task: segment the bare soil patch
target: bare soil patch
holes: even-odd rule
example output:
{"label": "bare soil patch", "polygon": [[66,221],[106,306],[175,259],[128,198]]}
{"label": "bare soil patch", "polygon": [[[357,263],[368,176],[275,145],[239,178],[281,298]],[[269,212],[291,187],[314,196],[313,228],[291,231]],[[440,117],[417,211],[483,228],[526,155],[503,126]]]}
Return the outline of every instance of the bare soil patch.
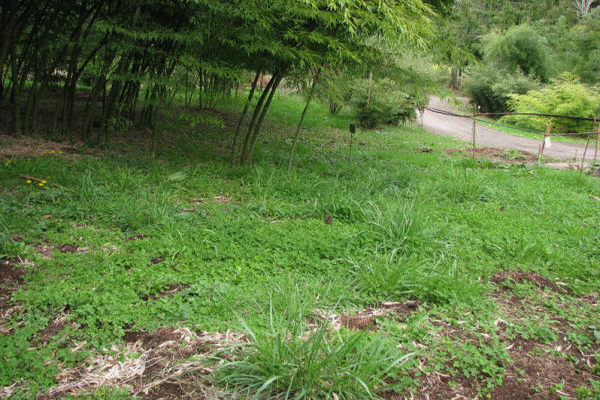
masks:
{"label": "bare soil patch", "polygon": [[72,143],[64,142],[61,143],[48,140],[38,137],[23,136],[18,139],[12,136],[0,134],[0,159],[43,157],[41,156],[72,157],[78,155],[94,153],[86,148],[82,142],[76,142]]}
{"label": "bare soil patch", "polygon": [[57,245],[51,244],[46,242],[35,244],[34,247],[37,253],[41,255],[44,258],[51,258],[55,251],[65,254],[70,253],[84,253],[90,248],[86,247],[81,247],[75,244],[66,243]]}
{"label": "bare soil patch", "polygon": [[[479,384],[476,379],[466,377],[459,375],[453,375],[441,372],[433,372],[431,373],[425,373],[423,377],[419,379],[419,389],[414,393],[409,396],[392,395],[384,397],[388,400],[439,400],[458,399],[462,400],[478,398],[476,389]],[[508,399],[520,398],[512,396]]]}
{"label": "bare soil patch", "polygon": [[518,284],[523,284],[524,282],[528,282],[536,286],[541,290],[547,289],[557,293],[566,293],[568,289],[559,286],[550,280],[534,272],[512,271],[502,271],[495,274],[490,280],[493,283],[500,286],[501,288],[510,290],[510,288],[503,283],[509,281]]}
{"label": "bare soil patch", "polygon": [[67,324],[67,320],[68,314],[61,314],[53,320],[43,329],[37,332],[34,338],[31,342],[32,345],[37,346],[44,346],[48,344],[54,336],[60,333]]}
{"label": "bare soil patch", "polygon": [[165,342],[172,341],[179,341],[182,337],[182,332],[175,332],[175,329],[171,327],[161,327],[156,332],[130,331],[126,332],[123,338],[126,343],[131,343],[133,344],[139,341],[142,347],[147,350],[157,348]]}
{"label": "bare soil patch", "polygon": [[391,314],[394,319],[400,322],[405,320],[407,316],[419,311],[420,301],[408,301],[406,302],[386,302],[376,307],[368,306],[359,311],[353,311],[345,314],[337,315],[338,314],[329,315],[316,311],[321,317],[328,318],[333,329],[339,329],[343,327],[354,330],[360,330],[377,331],[377,319],[385,316],[389,318]]}
{"label": "bare soil patch", "polygon": [[[111,354],[99,355],[74,368],[62,371],[57,377],[57,385],[47,394],[39,395],[38,399],[62,398],[67,395],[84,396],[102,386],[124,389],[130,394],[142,399],[182,399],[203,398],[217,400],[231,398],[231,393],[224,393],[212,385],[210,377],[214,367],[205,357],[213,352],[222,350],[233,344],[248,343],[248,338],[238,333],[218,333],[194,332],[186,328],[163,327],[154,332],[128,330],[122,338],[125,344],[113,347]],[[538,340],[503,334],[508,326],[501,321],[496,323],[501,344],[507,351],[511,361],[503,366],[506,372],[501,383],[490,389],[485,389],[489,378],[484,372],[474,376],[466,376],[452,366],[452,360],[444,362],[447,368],[435,369],[428,368],[437,362],[429,352],[416,358],[419,364],[409,374],[419,382],[410,393],[382,392],[378,394],[387,400],[433,400],[490,398],[498,400],[527,399],[537,400],[546,399],[576,398],[578,387],[590,388],[590,382],[595,379],[596,352],[600,347],[600,342],[591,348],[580,348],[565,335],[559,335],[555,342],[545,343]],[[362,310],[339,315],[320,315],[320,318],[328,318],[333,327],[376,331],[378,318],[391,318],[400,322],[423,309],[423,304],[418,301],[384,303],[376,307],[366,307]],[[521,302],[509,300],[514,296],[502,286],[506,279],[535,283],[539,290],[561,290],[543,277],[527,272],[504,272],[493,276],[492,281],[498,285],[498,291],[493,298],[504,298],[502,313],[522,312]],[[484,333],[471,331],[464,325],[435,320],[432,324],[438,328],[434,335],[446,338],[452,342],[483,346],[493,339]],[[58,318],[38,333],[38,343],[43,343],[62,329],[65,318]],[[556,318],[557,330],[564,332],[569,326],[569,320]],[[174,285],[160,295],[168,295],[182,288]]]}
{"label": "bare soil patch", "polygon": [[582,349],[570,341],[566,335],[560,335],[558,340],[547,344],[518,336],[511,341],[509,351],[510,356],[514,361],[507,366],[506,375],[502,385],[494,389],[492,398],[507,399],[513,394],[518,393],[525,399],[550,399],[577,398],[577,388],[589,388],[591,381],[598,378],[594,371],[596,360],[594,355],[597,349],[597,345],[587,349]]}
{"label": "bare soil patch", "polygon": [[46,394],[36,397],[40,400],[61,398],[67,395],[84,396],[101,387],[124,389],[137,398],[150,399],[221,399],[230,398],[209,384],[206,377],[213,371],[205,358],[205,354],[236,344],[248,342],[244,335],[229,333],[195,333],[186,328],[163,327],[156,332],[130,331],[124,335],[125,345],[112,347],[112,354],[99,355],[87,361],[84,365],[62,371],[57,378],[58,384]]}
{"label": "bare soil patch", "polygon": [[127,237],[125,240],[128,241],[132,241],[144,239],[147,236],[145,235],[140,233],[132,236]]}
{"label": "bare soil patch", "polygon": [[[567,290],[537,273],[521,271],[501,271],[489,280],[496,285],[496,291],[490,296],[499,303],[500,318],[496,322],[497,330],[497,338],[506,351],[511,361],[503,365],[505,372],[501,382],[490,389],[486,389],[488,376],[483,371],[480,375],[468,377],[454,371],[449,364],[447,370],[430,370],[425,367],[437,361],[427,356],[419,357],[420,364],[414,371],[419,383],[411,393],[382,393],[383,398],[391,400],[435,400],[489,398],[497,400],[528,399],[535,400],[589,398],[581,396],[579,390],[593,392],[591,381],[598,380],[597,367],[597,356],[600,343],[596,342],[589,346],[582,346],[575,342],[568,333],[573,332],[574,327],[569,320],[533,304],[513,294],[507,281],[519,284],[527,282],[535,286],[540,293],[557,294],[561,296],[571,296]],[[556,340],[546,342],[541,338],[525,338],[518,334],[507,332],[507,321],[518,319],[527,319],[533,312],[538,315],[547,315],[547,326],[556,336]],[[492,339],[485,333],[466,330],[444,321],[432,321],[433,325],[440,328],[435,334],[447,338],[454,343],[467,343],[484,347]],[[586,304],[596,304],[597,295],[590,295],[576,300]],[[590,332],[578,332],[586,335]]]}
{"label": "bare soil patch", "polygon": [[[186,285],[176,284],[169,284],[166,289],[158,293],[149,294],[142,297],[142,300],[146,301],[150,299],[155,300],[164,297],[171,297],[175,294],[181,292],[181,291],[190,287],[190,285],[184,284]],[[164,261],[164,258],[160,257],[155,259],[150,262],[153,264],[155,264],[159,262]],[[160,259],[162,261],[156,261]]]}
{"label": "bare soil patch", "polygon": [[23,267],[19,267],[12,261],[4,259],[0,259],[0,334],[6,335],[10,333],[10,331],[4,324],[11,314],[19,310],[19,307],[15,305],[12,299],[12,294],[23,286],[25,282],[23,276],[28,272]]}
{"label": "bare soil patch", "polygon": [[[475,147],[475,158],[484,158],[493,161],[515,164],[530,164],[538,161],[537,155],[525,151],[500,149],[489,147]],[[456,148],[454,149],[450,149],[444,150],[447,154],[452,155],[473,156],[473,148]]]}

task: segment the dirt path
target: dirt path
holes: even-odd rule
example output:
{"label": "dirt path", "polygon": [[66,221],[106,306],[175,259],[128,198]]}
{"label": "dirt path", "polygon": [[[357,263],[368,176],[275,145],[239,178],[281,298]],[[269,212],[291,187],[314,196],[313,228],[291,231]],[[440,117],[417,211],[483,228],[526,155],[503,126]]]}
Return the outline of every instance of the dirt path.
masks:
{"label": "dirt path", "polygon": [[[478,124],[476,130],[476,145],[489,147],[514,149],[528,152],[537,155],[542,141],[542,137],[538,140],[520,137],[497,131],[488,127]],[[426,109],[423,116],[423,127],[429,131],[467,141],[472,141],[472,122],[469,118],[451,116],[434,112]],[[545,148],[544,154],[563,161],[580,162],[586,146],[560,142],[552,140],[551,146]],[[457,112],[447,100],[441,100],[436,97],[432,97],[428,108]],[[591,143],[586,153],[585,162],[592,162],[594,158],[594,149],[595,143]]]}

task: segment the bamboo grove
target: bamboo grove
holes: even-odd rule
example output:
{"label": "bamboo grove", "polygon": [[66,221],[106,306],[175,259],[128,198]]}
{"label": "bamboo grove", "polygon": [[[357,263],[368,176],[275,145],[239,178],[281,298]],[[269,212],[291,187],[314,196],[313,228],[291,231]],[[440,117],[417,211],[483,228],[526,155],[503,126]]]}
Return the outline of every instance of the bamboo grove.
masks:
{"label": "bamboo grove", "polygon": [[[247,100],[256,106],[246,107],[248,122],[240,123],[233,151],[240,147],[236,157],[239,163],[248,162],[273,95],[284,79],[293,76],[308,80],[319,70],[335,69],[343,65],[376,61],[381,51],[373,42],[401,43],[405,46],[420,46],[429,38],[434,5],[417,0],[232,0],[2,0],[0,4],[0,103],[7,113],[11,132],[16,136],[38,130],[40,105],[49,94],[54,95],[51,129],[54,135],[64,138],[79,139],[91,145],[108,145],[114,132],[121,126],[140,126],[150,133],[157,111],[171,100],[177,90],[185,90],[186,104],[197,101],[199,106],[209,106],[216,96],[228,93],[232,88],[253,80],[249,76],[264,76],[270,79],[258,91],[256,78]],[[84,85],[88,90],[78,91],[78,85]],[[84,103],[76,112],[76,102]]]}

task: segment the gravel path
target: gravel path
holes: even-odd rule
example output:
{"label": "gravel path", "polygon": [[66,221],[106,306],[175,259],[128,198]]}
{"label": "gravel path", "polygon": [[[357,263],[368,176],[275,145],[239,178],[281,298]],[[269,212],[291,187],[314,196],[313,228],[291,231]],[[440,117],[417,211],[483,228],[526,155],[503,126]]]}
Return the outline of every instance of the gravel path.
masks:
{"label": "gravel path", "polygon": [[[539,140],[520,137],[495,130],[477,123],[476,134],[476,145],[497,148],[509,148],[528,152],[537,155],[544,138],[541,135]],[[462,117],[455,117],[426,110],[423,115],[423,127],[432,132],[471,142],[473,122],[469,119]],[[546,146],[544,155],[550,156],[562,161],[580,162],[585,149],[585,145],[581,145],[552,141],[550,147]],[[428,108],[457,112],[447,100],[441,100],[436,97],[432,97]],[[593,162],[596,143],[591,142],[586,154],[585,162]],[[458,99],[464,101],[466,99]]]}

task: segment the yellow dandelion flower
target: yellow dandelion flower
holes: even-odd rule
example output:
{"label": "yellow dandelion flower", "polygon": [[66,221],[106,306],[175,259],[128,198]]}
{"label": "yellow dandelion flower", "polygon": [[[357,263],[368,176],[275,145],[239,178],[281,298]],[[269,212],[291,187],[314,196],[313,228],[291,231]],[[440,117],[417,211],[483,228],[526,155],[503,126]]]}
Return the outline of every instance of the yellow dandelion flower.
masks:
{"label": "yellow dandelion flower", "polygon": [[56,152],[53,150],[50,152],[53,154]]}
{"label": "yellow dandelion flower", "polygon": [[45,185],[42,183],[37,184],[41,187],[42,187]]}
{"label": "yellow dandelion flower", "polygon": [[43,183],[41,184],[44,184],[48,181],[45,180],[40,181]]}
{"label": "yellow dandelion flower", "polygon": [[62,154],[62,151],[57,152],[60,154]]}
{"label": "yellow dandelion flower", "polygon": [[31,184],[33,182],[31,180],[27,180],[26,182],[27,184]]}

